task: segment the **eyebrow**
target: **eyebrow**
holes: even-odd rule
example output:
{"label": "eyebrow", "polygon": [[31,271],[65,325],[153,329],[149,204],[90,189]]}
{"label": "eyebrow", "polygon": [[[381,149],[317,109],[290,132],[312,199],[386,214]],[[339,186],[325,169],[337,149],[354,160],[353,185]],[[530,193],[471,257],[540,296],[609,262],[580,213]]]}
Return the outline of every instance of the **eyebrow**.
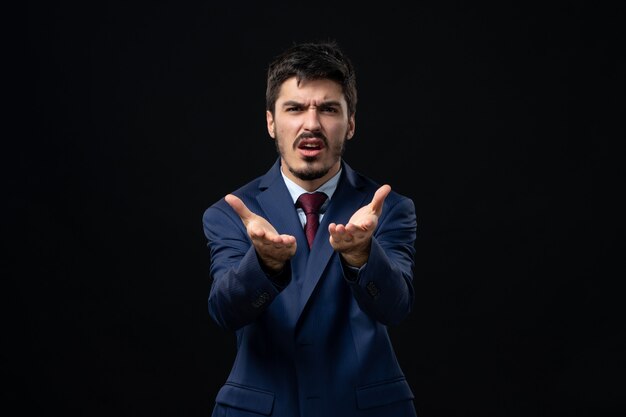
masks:
{"label": "eyebrow", "polygon": [[[339,101],[334,100],[330,100],[328,101],[324,101],[317,106],[334,106],[341,107],[341,102]],[[303,103],[293,100],[288,100],[282,104],[282,107],[295,106],[303,106]]]}

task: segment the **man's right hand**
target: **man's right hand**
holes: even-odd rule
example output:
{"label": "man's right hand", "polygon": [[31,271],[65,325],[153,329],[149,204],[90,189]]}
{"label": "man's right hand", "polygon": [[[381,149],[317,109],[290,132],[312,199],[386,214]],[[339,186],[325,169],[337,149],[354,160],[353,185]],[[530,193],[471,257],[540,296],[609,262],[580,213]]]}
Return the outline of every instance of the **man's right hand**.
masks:
{"label": "man's right hand", "polygon": [[291,235],[279,234],[273,226],[264,218],[250,211],[241,199],[232,194],[225,195],[225,200],[239,216],[247,230],[248,235],[251,239],[257,253],[264,266],[272,272],[278,272],[282,270],[286,262],[294,256],[296,252],[297,245],[295,237]]}

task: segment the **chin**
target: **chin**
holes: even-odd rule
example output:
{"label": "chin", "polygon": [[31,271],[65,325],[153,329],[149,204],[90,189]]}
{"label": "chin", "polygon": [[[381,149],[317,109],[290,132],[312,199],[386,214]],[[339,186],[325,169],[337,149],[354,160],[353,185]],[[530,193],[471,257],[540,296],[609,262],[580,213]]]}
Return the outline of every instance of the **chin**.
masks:
{"label": "chin", "polygon": [[293,175],[302,180],[307,181],[315,180],[324,177],[329,172],[329,168],[325,167],[315,167],[311,164],[307,164],[307,166],[301,169],[295,169],[289,168],[289,169]]}

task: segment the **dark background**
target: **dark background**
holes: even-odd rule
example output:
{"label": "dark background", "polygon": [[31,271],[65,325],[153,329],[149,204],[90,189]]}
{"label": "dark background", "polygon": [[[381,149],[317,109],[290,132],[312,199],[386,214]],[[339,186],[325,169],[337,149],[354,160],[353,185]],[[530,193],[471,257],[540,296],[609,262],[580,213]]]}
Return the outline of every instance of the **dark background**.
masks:
{"label": "dark background", "polygon": [[4,80],[16,97],[8,103],[21,111],[9,121],[19,128],[5,137],[3,244],[3,373],[9,385],[2,390],[3,405],[14,415],[55,416],[207,416],[230,368],[235,350],[233,334],[218,329],[207,314],[208,254],[201,226],[202,211],[216,200],[269,168],[277,154],[264,126],[265,69],[271,58],[295,41],[335,38],[356,63],[359,88],[356,138],[348,144],[345,158],[352,167],[414,199],[418,216],[415,310],[403,324],[390,330],[421,417],[458,416],[611,416],[625,413],[623,295],[617,284],[624,279],[623,153],[618,147],[624,140],[624,8],[601,6],[593,2],[475,6],[433,2],[410,5],[325,3],[232,5],[198,2],[60,3],[28,2],[12,50],[17,54],[4,62],[15,74]]}

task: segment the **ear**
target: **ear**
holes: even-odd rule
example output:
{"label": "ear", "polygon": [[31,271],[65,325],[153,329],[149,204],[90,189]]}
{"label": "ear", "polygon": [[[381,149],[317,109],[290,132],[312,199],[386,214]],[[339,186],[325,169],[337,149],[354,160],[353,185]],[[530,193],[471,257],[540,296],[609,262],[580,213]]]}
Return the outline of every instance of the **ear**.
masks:
{"label": "ear", "polygon": [[274,119],[272,114],[268,109],[266,112],[266,117],[267,129],[270,136],[275,139],[275,126]]}
{"label": "ear", "polygon": [[349,117],[348,126],[348,130],[346,135],[346,139],[348,140],[352,139],[355,133],[355,114],[353,114]]}

